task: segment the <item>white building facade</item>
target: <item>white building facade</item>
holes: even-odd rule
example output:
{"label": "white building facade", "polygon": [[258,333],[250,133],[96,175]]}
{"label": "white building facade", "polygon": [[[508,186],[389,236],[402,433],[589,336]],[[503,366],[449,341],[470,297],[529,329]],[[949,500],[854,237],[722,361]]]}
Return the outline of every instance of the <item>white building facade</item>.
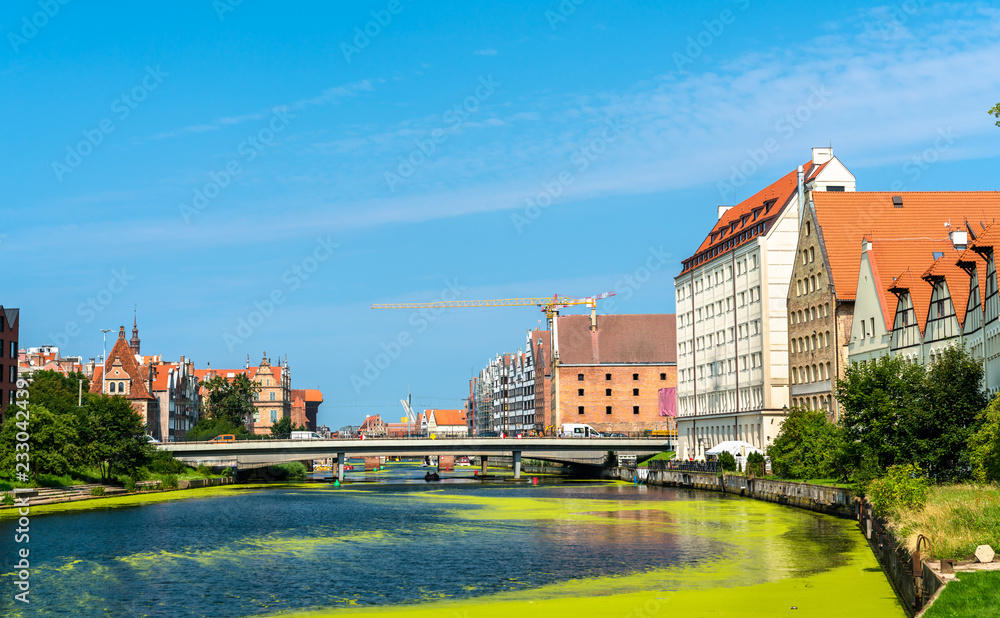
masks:
{"label": "white building facade", "polygon": [[681,273],[675,279],[677,315],[678,408],[678,457],[702,459],[705,451],[724,440],[743,440],[764,450],[778,434],[789,400],[787,296],[799,238],[799,206],[808,190],[854,190],[854,178],[827,148],[814,148],[812,160],[736,206],[719,208],[719,219],[694,255],[684,261]]}

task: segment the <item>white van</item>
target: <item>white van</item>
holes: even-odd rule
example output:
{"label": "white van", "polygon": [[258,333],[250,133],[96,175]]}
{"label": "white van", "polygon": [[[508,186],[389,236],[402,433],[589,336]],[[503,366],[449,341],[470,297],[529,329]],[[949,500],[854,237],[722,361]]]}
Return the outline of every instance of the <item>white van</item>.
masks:
{"label": "white van", "polygon": [[322,439],[316,432],[306,431],[291,431],[291,440],[303,440]]}
{"label": "white van", "polygon": [[602,434],[598,432],[593,428],[586,424],[562,424],[560,430],[559,437],[581,438],[596,437],[602,437]]}

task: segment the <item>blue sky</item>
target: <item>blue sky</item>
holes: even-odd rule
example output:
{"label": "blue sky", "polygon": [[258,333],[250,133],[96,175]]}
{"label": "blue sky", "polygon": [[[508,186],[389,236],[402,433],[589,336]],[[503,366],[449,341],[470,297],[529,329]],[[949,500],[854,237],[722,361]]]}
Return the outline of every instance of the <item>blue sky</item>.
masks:
{"label": "blue sky", "polygon": [[[829,146],[857,177],[859,190],[996,190],[999,131],[985,112],[1000,99],[1000,11],[987,4],[902,3],[882,6],[848,2],[797,8],[749,0],[695,3],[491,2],[478,7],[458,2],[251,3],[222,0],[159,5],[12,0],[0,8],[3,176],[0,263],[5,264],[0,304],[22,308],[20,346],[60,344],[64,354],[100,355],[102,329],[130,323],[137,305],[144,352],[221,367],[288,354],[294,386],[324,391],[320,422],[336,427],[378,411],[391,419],[403,413],[397,402],[411,387],[416,407],[459,407],[469,380],[496,352],[516,350],[542,316],[535,308],[450,310],[439,315],[369,309],[376,303],[619,292],[602,310],[620,313],[673,312],[673,277],[714,221],[717,204],[738,201],[808,159],[810,146]],[[761,146],[773,138],[778,150],[762,156]]]}

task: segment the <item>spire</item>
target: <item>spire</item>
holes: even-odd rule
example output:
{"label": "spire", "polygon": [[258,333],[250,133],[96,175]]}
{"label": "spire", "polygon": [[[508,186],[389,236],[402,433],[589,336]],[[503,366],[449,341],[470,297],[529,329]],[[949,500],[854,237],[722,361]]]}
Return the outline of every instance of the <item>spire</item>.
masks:
{"label": "spire", "polygon": [[134,322],[132,332],[132,337],[130,340],[130,347],[135,355],[140,355],[140,340],[138,334],[137,322],[137,318],[134,313]]}

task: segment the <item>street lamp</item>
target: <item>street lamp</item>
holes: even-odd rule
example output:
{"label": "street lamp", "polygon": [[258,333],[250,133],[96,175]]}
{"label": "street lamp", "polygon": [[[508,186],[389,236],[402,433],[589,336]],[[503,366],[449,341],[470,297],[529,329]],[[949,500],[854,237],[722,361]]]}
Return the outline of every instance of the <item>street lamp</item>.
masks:
{"label": "street lamp", "polygon": [[[111,331],[111,329],[100,329],[103,334],[103,354],[102,361],[105,366],[106,364],[106,333]],[[102,367],[102,394],[106,393],[106,367]]]}

